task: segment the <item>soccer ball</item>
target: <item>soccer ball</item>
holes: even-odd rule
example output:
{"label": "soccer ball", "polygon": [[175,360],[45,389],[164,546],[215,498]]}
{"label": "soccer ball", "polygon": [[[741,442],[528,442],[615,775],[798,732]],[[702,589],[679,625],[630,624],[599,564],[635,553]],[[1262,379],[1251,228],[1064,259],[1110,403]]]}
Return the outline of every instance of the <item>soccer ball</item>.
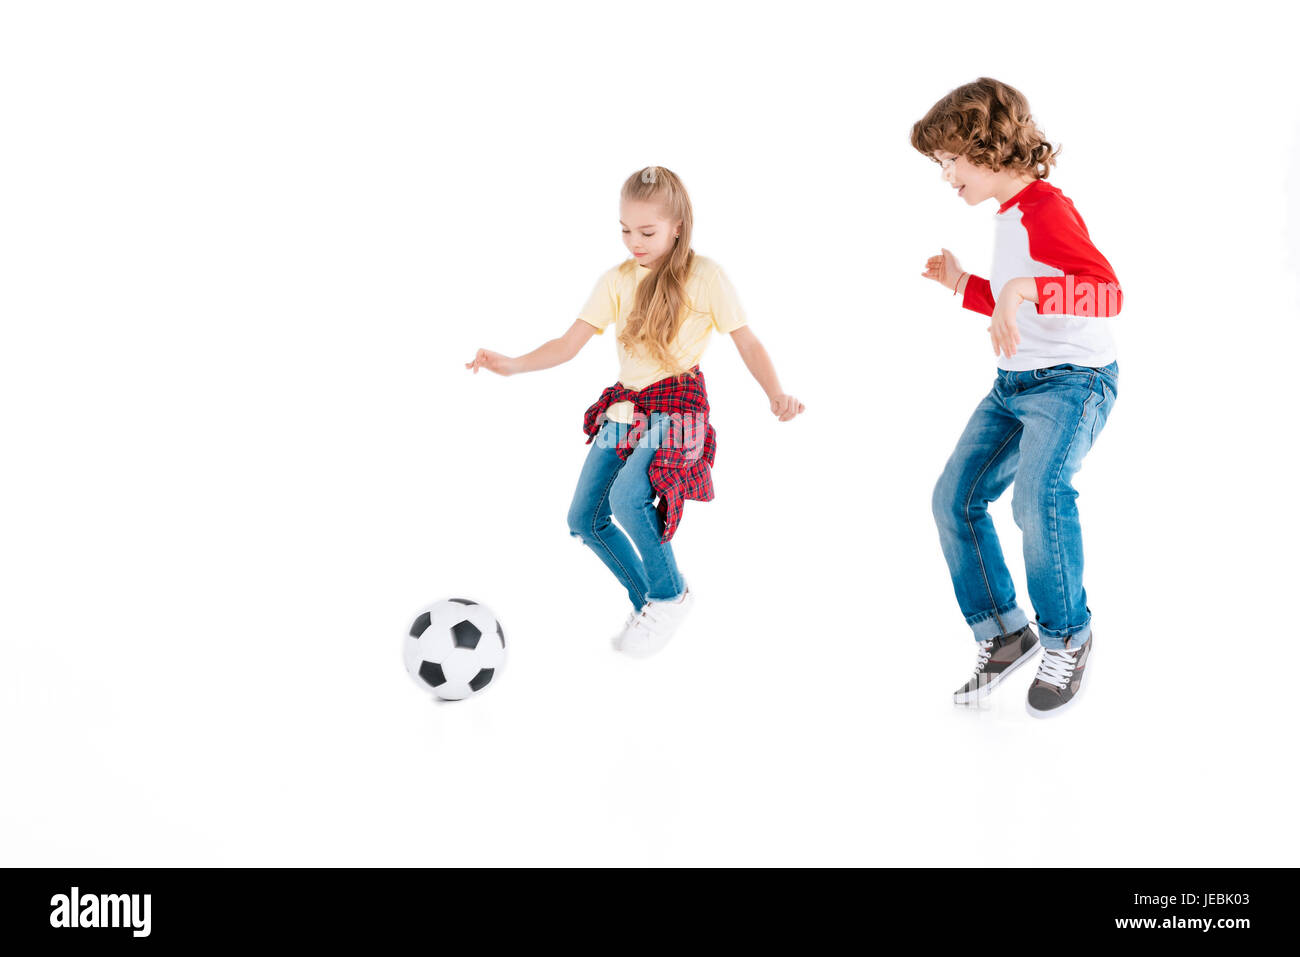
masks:
{"label": "soccer ball", "polygon": [[468,599],[454,598],[437,602],[419,615],[414,621],[404,642],[404,658],[407,671],[420,686],[445,700],[460,700],[483,690],[499,672],[505,660],[505,638],[502,628],[491,608]]}

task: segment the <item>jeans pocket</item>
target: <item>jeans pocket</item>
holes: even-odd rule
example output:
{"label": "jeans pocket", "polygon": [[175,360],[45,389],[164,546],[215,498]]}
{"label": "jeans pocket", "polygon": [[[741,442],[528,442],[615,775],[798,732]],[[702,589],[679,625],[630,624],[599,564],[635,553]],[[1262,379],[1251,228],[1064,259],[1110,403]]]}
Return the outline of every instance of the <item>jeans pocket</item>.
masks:
{"label": "jeans pocket", "polygon": [[1092,368],[1071,364],[1062,364],[1049,367],[1033,369],[1033,377],[1038,381],[1073,375],[1091,375],[1096,371]]}
{"label": "jeans pocket", "polygon": [[1095,442],[1097,435],[1104,426],[1118,394],[1113,390],[1111,382],[1105,376],[1098,376],[1097,382],[1102,386],[1100,392],[1094,390],[1088,401],[1093,404],[1089,446]]}
{"label": "jeans pocket", "polygon": [[1113,402],[1118,396],[1118,370],[1114,363],[1109,367],[1104,367],[1098,370],[1099,376],[1099,380],[1102,384],[1108,399]]}

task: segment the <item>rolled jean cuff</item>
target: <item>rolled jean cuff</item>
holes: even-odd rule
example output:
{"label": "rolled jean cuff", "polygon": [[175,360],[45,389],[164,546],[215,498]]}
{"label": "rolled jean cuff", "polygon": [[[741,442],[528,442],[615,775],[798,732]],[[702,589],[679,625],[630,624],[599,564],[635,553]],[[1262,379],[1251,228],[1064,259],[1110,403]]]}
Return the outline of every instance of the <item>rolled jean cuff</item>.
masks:
{"label": "rolled jean cuff", "polygon": [[1080,628],[1076,628],[1073,632],[1067,631],[1056,631],[1049,629],[1044,629],[1040,621],[1037,628],[1041,646],[1046,649],[1063,650],[1066,646],[1066,639],[1070,640],[1070,648],[1078,648],[1091,637],[1091,625],[1090,620]]}
{"label": "rolled jean cuff", "polygon": [[[977,641],[985,641],[1017,632],[1028,624],[1027,615],[1014,603],[1006,608],[997,610],[996,614],[992,612],[982,613],[967,620]],[[1001,627],[998,623],[1001,618]]]}

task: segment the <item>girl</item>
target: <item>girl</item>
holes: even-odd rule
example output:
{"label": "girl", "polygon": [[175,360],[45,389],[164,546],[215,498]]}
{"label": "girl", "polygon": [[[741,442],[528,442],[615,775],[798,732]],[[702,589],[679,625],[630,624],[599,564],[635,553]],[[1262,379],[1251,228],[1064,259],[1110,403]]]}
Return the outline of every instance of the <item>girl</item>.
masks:
{"label": "girl", "polygon": [[[979,646],[974,676],[953,695],[957,703],[975,702],[1043,646],[1038,672],[1027,693],[1026,708],[1035,718],[1059,714],[1078,697],[1092,650],[1091,615],[1082,581],[1083,548],[1072,477],[1104,425],[1117,397],[1118,365],[1107,319],[1118,314],[1123,300],[1113,269],[1094,245],[1072,201],[1046,181],[1057,154],[1035,124],[1023,94],[994,79],[980,78],[942,98],[912,130],[912,146],[941,165],[944,179],[970,207],[994,198],[998,205],[993,266],[988,280],[965,271],[947,249],[929,259],[922,275],[953,291],[964,307],[991,318],[989,330],[999,369],[993,388],[976,409],[936,485],[931,503],[958,602]],[[1036,637],[1019,605],[987,508],[1015,479],[1012,512],[1023,534],[1028,589],[1039,629]]]}
{"label": "girl", "polygon": [[517,358],[480,348],[466,368],[510,375],[553,367],[574,358],[591,337],[614,325],[620,376],[587,411],[583,424],[590,448],[567,516],[570,533],[591,548],[625,589],[633,607],[613,646],[631,656],[645,657],[663,648],[689,609],[694,595],[679,571],[670,542],[687,499],[706,501],[714,496],[710,477],[716,434],[708,419],[708,400],[698,363],[714,329],[730,334],[745,364],[769,398],[771,411],[784,423],[804,411],[804,404],[782,390],[769,355],[749,327],[734,290],[718,264],[691,250],[692,208],[683,183],[671,170],[650,166],[629,176],[621,190],[620,221],[624,243],[632,257],[602,274],[578,319],[564,334]]}

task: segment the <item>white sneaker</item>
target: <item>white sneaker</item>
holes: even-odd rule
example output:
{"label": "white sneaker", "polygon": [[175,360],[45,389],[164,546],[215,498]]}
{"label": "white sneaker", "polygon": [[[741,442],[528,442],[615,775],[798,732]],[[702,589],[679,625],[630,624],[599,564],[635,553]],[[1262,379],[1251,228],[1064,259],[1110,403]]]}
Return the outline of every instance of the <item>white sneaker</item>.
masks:
{"label": "white sneaker", "polygon": [[611,637],[611,644],[615,650],[620,650],[623,641],[633,623],[638,615],[637,611],[630,612],[620,631]]}
{"label": "white sneaker", "polygon": [[625,630],[618,646],[619,650],[633,657],[648,657],[658,652],[667,644],[693,604],[694,596],[686,582],[683,595],[675,600],[648,600],[640,613],[633,616]]}

